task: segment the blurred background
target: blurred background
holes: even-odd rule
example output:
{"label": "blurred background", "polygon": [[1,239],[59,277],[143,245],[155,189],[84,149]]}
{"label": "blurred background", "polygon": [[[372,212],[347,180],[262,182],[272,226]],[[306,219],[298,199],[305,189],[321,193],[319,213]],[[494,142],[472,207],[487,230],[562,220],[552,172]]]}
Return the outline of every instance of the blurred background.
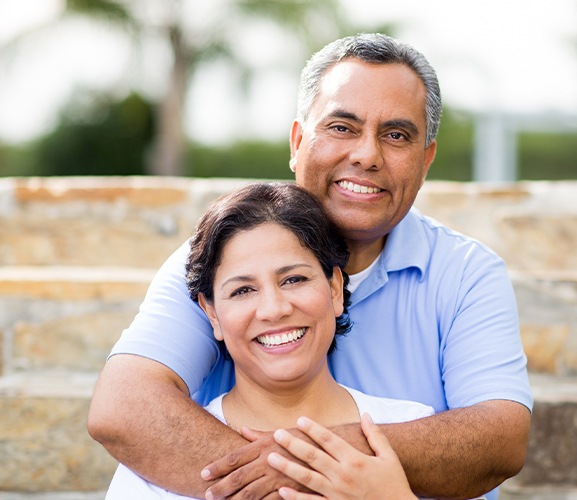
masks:
{"label": "blurred background", "polygon": [[169,175],[203,177],[293,178],[288,166],[288,132],[295,113],[299,73],[310,55],[335,38],[364,31],[380,31],[406,41],[424,53],[438,72],[445,104],[437,157],[428,178],[461,181],[493,181],[577,179],[577,0],[536,1],[532,0],[462,0],[390,2],[383,0],[21,0],[0,0],[0,176],[110,175]]}

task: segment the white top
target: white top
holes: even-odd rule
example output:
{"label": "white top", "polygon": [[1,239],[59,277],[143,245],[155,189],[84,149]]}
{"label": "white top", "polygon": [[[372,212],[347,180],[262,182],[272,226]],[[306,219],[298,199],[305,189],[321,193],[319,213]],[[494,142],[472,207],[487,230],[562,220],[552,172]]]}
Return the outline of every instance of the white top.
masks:
{"label": "white top", "polygon": [[[432,407],[416,402],[370,396],[353,389],[343,386],[352,395],[360,414],[369,413],[376,424],[405,422],[432,415],[434,411]],[[116,471],[106,496],[106,500],[137,500],[168,499],[172,500],[193,498],[172,493],[145,480],[121,464]],[[226,423],[222,408],[223,394],[210,402],[206,409],[224,423]]]}

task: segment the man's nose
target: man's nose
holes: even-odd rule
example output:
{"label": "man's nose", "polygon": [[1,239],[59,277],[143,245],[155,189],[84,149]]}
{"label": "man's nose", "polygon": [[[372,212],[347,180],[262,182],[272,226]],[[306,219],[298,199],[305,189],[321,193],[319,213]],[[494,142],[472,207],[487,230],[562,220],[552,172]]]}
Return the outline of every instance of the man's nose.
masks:
{"label": "man's nose", "polygon": [[379,169],[382,167],[384,160],[380,142],[378,138],[372,134],[362,134],[355,142],[349,156],[349,158],[352,164],[360,167],[364,170],[375,169]]}

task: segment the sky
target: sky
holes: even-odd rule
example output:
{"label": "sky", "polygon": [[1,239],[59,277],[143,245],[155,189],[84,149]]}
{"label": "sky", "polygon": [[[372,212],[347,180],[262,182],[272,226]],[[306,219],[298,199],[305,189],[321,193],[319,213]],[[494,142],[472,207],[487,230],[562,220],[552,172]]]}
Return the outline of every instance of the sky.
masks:
{"label": "sky", "polygon": [[[437,70],[445,103],[453,107],[479,112],[489,110],[530,115],[551,112],[577,116],[577,0],[552,0],[548,2],[529,0],[409,0],[404,2],[381,0],[340,0],[351,18],[368,27],[376,20],[396,23],[399,27],[396,36],[413,45],[425,55]],[[132,85],[131,74],[145,79],[151,92],[162,87],[161,68],[164,54],[157,48],[157,56],[130,72],[129,45],[115,33],[83,23],[68,23],[53,31],[42,29],[58,15],[62,0],[0,0],[0,141],[12,142],[25,141],[45,131],[55,123],[59,107],[65,103],[72,89],[79,87],[124,89]],[[218,64],[206,69],[195,79],[185,111],[187,135],[203,142],[217,143],[240,137],[255,136],[267,139],[286,138],[294,115],[299,68],[293,65],[281,70],[277,69],[279,56],[286,48],[286,40],[275,40],[266,33],[254,33],[242,40],[263,69],[247,97],[241,94],[226,66]],[[32,28],[38,32],[16,50],[4,50],[19,33]]]}

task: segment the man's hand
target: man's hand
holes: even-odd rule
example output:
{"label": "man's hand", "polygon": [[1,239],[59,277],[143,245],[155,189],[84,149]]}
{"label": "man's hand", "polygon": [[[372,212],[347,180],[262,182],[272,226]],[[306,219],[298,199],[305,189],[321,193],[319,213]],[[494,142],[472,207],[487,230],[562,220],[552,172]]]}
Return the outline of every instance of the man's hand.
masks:
{"label": "man's hand", "polygon": [[[218,480],[204,493],[207,499],[230,497],[231,498],[279,498],[278,490],[282,485],[303,491],[308,490],[269,465],[268,456],[273,452],[294,459],[289,453],[276,443],[272,433],[260,433],[243,428],[242,435],[253,442],[232,452],[209,465],[200,473],[205,480]],[[304,434],[296,430],[290,430],[296,435],[310,442]]]}

